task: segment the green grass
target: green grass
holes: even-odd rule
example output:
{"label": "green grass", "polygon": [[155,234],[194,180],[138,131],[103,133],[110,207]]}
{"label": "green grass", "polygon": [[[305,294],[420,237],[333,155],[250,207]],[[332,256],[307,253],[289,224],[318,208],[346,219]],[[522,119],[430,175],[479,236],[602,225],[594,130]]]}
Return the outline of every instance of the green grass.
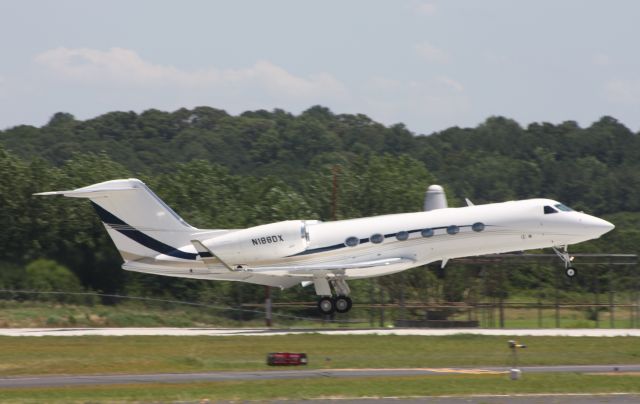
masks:
{"label": "green grass", "polygon": [[[265,324],[260,314],[233,312],[169,303],[125,301],[117,305],[89,305],[35,301],[26,301],[0,300],[0,327],[154,327],[260,327]],[[321,321],[320,317],[315,314],[305,319],[274,315],[274,326],[296,327],[348,328],[379,325],[379,311],[356,307],[347,315],[338,316],[337,319],[348,321],[334,323]],[[550,328],[556,327],[554,309],[542,309],[540,325],[537,309],[505,308],[505,328]],[[586,309],[574,309],[562,308],[560,312],[560,328],[611,328],[611,316],[608,310],[604,309],[599,314],[600,319],[599,326],[587,313]],[[640,327],[640,319],[636,313],[627,308],[618,308],[614,314],[613,328]],[[488,309],[477,309],[472,318],[479,320],[482,328],[499,328],[498,309],[493,310],[493,320]],[[392,326],[394,319],[412,316],[403,314],[401,309],[385,308],[385,326]],[[468,320],[468,313],[460,312],[449,319]],[[275,313],[292,314],[297,312],[276,309]],[[231,314],[244,317],[243,321],[227,317]],[[517,301],[529,301],[522,297]]]}
{"label": "green grass", "polygon": [[[244,370],[267,369],[265,359],[267,352],[282,351],[306,352],[310,358],[308,368],[374,368],[507,366],[509,362],[508,337],[463,335],[442,337],[400,336],[333,336],[314,334],[298,335],[250,337],[245,336],[219,337],[0,337],[0,376],[44,374],[82,374],[180,372],[224,370]],[[521,366],[571,364],[640,364],[640,337],[620,337],[610,338],[528,337],[523,340],[529,347],[519,353]]]}
{"label": "green grass", "polygon": [[64,304],[52,302],[30,301],[19,302],[8,300],[0,301],[0,327],[7,328],[46,327],[188,327],[259,326],[265,324],[261,317],[253,321],[240,322],[221,316],[221,310],[210,310],[200,307],[194,307],[171,304],[146,304],[138,302],[126,302],[116,305],[90,305]]}
{"label": "green grass", "polygon": [[0,389],[0,398],[2,402],[38,403],[45,402],[128,401],[158,402],[163,401],[248,400],[268,400],[284,398],[297,400],[315,398],[360,397],[396,397],[487,394],[566,393],[640,393],[640,377],[631,375],[588,375],[567,373],[563,374],[525,374],[520,381],[510,381],[506,375],[463,375],[375,378],[282,380],[175,384],[144,384],[23,389],[19,388]]}
{"label": "green grass", "polygon": [[[559,324],[560,328],[634,328],[640,326],[640,322],[635,319],[628,308],[619,309],[615,312],[612,320],[609,310],[602,310],[599,314],[599,323],[592,319],[588,318],[586,310],[561,308],[559,311]],[[540,313],[536,308],[525,309],[519,308],[507,308],[504,310],[505,316],[505,328],[517,329],[530,328],[556,328],[555,309],[544,308]],[[480,326],[486,328],[495,328],[499,327],[499,313],[497,309],[494,310],[492,322],[488,308],[476,312],[477,319],[480,321]],[[465,312],[451,317],[451,319],[462,320],[467,320],[468,316]]]}
{"label": "green grass", "polygon": [[[461,335],[444,337],[392,336],[333,336],[308,334],[300,335],[253,337],[242,336],[228,337],[0,337],[0,376],[68,374],[90,374],[188,372],[223,370],[266,370],[265,353],[281,350],[307,352],[310,362],[307,368],[376,368],[505,366],[509,364],[508,337]],[[412,377],[282,380],[179,383],[173,384],[126,384],[114,386],[84,386],[57,388],[0,388],[0,402],[170,401],[294,399],[340,397],[368,397],[488,394],[640,392],[640,375],[589,375],[564,373],[559,374],[525,374],[522,380],[511,382],[505,374],[416,376]],[[519,353],[521,366],[567,364],[627,364],[640,363],[640,337],[599,338],[529,337],[523,340],[529,347]]]}

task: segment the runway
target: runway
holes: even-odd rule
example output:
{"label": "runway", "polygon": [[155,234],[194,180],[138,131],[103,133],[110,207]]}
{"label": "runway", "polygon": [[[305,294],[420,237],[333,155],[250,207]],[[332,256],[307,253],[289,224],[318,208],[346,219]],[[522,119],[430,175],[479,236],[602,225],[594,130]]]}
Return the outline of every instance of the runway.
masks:
{"label": "runway", "polygon": [[[612,393],[608,394],[522,394],[488,395],[448,396],[420,397],[413,397],[409,398],[401,397],[364,398],[340,399],[339,404],[367,404],[380,401],[404,404],[422,404],[426,403],[431,404],[636,404],[640,402],[640,396],[636,394],[622,393]],[[327,403],[327,399],[305,399],[305,402],[313,403],[316,402]],[[271,403],[278,404],[290,404],[290,400],[276,400]]]}
{"label": "runway", "polygon": [[483,329],[467,328],[445,329],[394,328],[376,329],[292,329],[270,328],[161,328],[156,328],[10,328],[0,329],[0,336],[24,337],[29,336],[167,336],[266,336],[313,333],[327,335],[404,335],[427,336],[447,336],[461,334],[466,334],[496,336],[554,336],[577,337],[616,337],[627,336],[640,337],[640,329]]}
{"label": "runway", "polygon": [[[322,378],[359,378],[382,377],[421,376],[432,376],[458,374],[488,375],[505,374],[510,370],[505,367],[487,367],[485,368],[418,368],[396,369],[355,369],[307,370],[303,369],[232,372],[169,373],[147,374],[51,376],[12,377],[0,378],[0,388],[16,388],[53,387],[87,385],[109,385],[139,383],[176,383],[199,382],[245,381]],[[613,373],[617,374],[628,373],[636,374],[640,372],[640,365],[603,365],[599,366],[555,366],[521,367],[523,374],[532,373],[553,373],[557,372],[592,373]]]}
{"label": "runway", "polygon": [[[448,375],[453,374],[502,374],[508,372],[507,367],[487,367],[483,368],[418,368],[396,369],[336,369],[326,370],[297,368],[289,370],[275,369],[260,371],[229,372],[171,373],[143,374],[38,376],[0,378],[0,388],[20,388],[92,385],[109,385],[139,383],[175,383],[299,379],[320,378],[353,378]],[[640,336],[640,330],[636,329],[427,329],[401,328],[373,329],[286,329],[262,328],[27,328],[0,329],[0,336],[27,337],[66,336],[70,337],[89,336],[270,336],[311,333],[329,335],[397,335],[442,336],[461,334],[504,336],[546,336],[593,337]],[[522,373],[563,372],[594,373],[626,373],[640,374],[640,365],[607,365],[605,366],[557,366],[521,367]]]}

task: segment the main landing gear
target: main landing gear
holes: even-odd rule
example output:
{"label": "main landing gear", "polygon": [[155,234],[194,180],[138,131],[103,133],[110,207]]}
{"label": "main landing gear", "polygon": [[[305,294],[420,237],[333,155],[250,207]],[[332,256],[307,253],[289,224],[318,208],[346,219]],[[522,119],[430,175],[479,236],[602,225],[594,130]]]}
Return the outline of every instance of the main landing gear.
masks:
{"label": "main landing gear", "polygon": [[[343,279],[334,279],[329,282],[326,278],[314,279],[314,284],[317,294],[321,296],[318,301],[317,306],[320,312],[325,315],[330,315],[336,312],[339,313],[346,313],[351,309],[353,304],[352,300],[349,296],[350,290],[345,280]],[[337,296],[331,296],[331,289],[329,283],[332,285],[335,290]]]}
{"label": "main landing gear", "polygon": [[551,247],[554,251],[560,258],[564,262],[565,268],[565,275],[570,278],[576,277],[577,273],[576,268],[572,266],[572,262],[574,257],[570,256],[567,250],[567,246],[564,246],[562,251],[555,247]]}
{"label": "main landing gear", "polygon": [[318,301],[318,308],[321,313],[325,315],[329,315],[335,312],[340,313],[346,313],[351,309],[352,305],[352,299],[347,296],[339,296],[335,297],[323,296]]}

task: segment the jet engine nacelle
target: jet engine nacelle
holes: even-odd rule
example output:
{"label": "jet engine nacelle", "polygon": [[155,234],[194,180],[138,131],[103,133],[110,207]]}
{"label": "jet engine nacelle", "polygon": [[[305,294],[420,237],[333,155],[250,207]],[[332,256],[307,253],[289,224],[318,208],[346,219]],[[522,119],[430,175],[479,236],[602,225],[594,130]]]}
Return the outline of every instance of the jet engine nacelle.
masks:
{"label": "jet engine nacelle", "polygon": [[425,194],[424,205],[423,211],[429,211],[439,209],[444,209],[448,207],[446,196],[445,192],[442,186],[436,184],[429,186]]}
{"label": "jet engine nacelle", "polygon": [[306,225],[304,221],[298,220],[291,220],[257,226],[228,233],[222,236],[202,241],[205,246],[216,256],[228,264],[233,265],[253,264],[289,256],[304,251],[307,246]]}

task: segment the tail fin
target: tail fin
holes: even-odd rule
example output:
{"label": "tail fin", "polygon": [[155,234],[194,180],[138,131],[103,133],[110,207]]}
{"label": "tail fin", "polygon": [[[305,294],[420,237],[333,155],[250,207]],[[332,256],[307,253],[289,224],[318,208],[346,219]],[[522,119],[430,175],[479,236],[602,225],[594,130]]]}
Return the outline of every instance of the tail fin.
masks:
{"label": "tail fin", "polygon": [[90,199],[94,207],[113,241],[125,261],[135,260],[145,257],[157,256],[163,254],[179,258],[192,260],[196,259],[197,254],[180,250],[181,246],[190,245],[191,235],[199,230],[188,224],[169,207],[141,181],[137,179],[119,179],[100,183],[69,191],[59,191],[38,193],[34,195],[60,195]]}

